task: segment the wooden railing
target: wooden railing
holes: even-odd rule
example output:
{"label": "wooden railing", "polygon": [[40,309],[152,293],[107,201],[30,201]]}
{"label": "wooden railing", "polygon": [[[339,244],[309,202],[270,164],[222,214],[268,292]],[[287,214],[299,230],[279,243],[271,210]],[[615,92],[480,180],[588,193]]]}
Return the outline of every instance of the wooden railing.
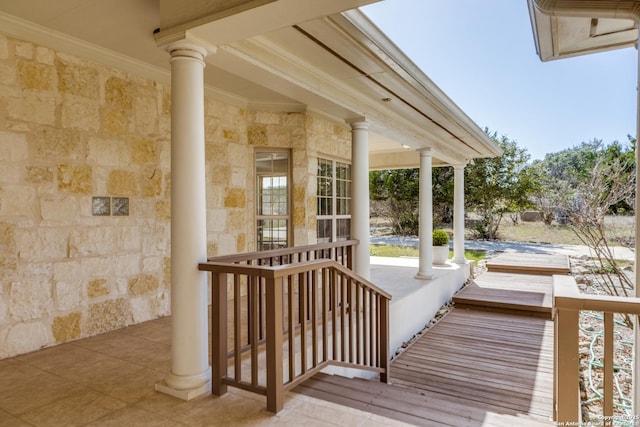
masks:
{"label": "wooden railing", "polygon": [[602,312],[604,328],[603,335],[603,412],[601,416],[604,426],[613,426],[614,406],[614,314],[619,313],[635,316],[640,315],[640,298],[619,297],[583,294],[579,292],[575,280],[569,276],[553,276],[554,332],[554,420],[559,425],[581,425],[580,383],[579,336],[579,313],[583,310]]}
{"label": "wooden railing", "polygon": [[[225,394],[228,385],[267,395],[267,410],[274,412],[282,410],[284,393],[329,365],[334,365],[379,372],[381,381],[387,382],[389,361],[389,309],[390,295],[350,270],[351,252],[354,241],[216,258],[201,264],[199,268],[212,273],[212,393],[219,395]],[[335,259],[322,258],[323,254]]]}

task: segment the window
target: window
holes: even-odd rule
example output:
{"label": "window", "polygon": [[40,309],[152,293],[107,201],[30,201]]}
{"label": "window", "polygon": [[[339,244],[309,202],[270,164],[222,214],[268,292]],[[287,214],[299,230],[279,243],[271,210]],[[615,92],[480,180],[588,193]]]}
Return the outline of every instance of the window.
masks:
{"label": "window", "polygon": [[257,250],[267,250],[287,247],[289,239],[289,225],[290,221],[289,214],[289,151],[272,151],[266,152],[258,151],[256,157],[257,199],[256,203],[257,215]]}
{"label": "window", "polygon": [[350,236],[351,206],[351,166],[346,163],[325,159],[318,159],[317,180],[317,239],[318,243],[349,240]]}

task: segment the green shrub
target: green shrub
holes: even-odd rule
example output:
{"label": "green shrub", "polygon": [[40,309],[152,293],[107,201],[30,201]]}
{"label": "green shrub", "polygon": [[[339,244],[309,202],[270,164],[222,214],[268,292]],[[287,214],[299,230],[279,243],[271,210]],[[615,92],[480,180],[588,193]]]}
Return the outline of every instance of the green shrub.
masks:
{"label": "green shrub", "polygon": [[437,229],[433,231],[433,246],[443,246],[448,244],[449,242],[449,235],[443,230]]}

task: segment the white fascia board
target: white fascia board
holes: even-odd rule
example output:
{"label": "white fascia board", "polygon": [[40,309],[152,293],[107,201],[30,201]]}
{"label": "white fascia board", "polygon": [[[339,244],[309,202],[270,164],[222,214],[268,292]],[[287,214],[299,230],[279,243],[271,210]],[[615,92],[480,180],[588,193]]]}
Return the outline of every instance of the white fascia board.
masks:
{"label": "white fascia board", "polygon": [[[369,48],[377,53],[380,60],[384,61],[388,67],[394,70],[401,79],[424,97],[425,102],[438,109],[440,113],[444,116],[446,121],[459,127],[470,137],[482,147],[482,151],[486,156],[501,155],[501,150],[471,118],[458,106],[408,57],[363,13],[359,10],[351,10],[340,14],[361,33],[361,41],[367,44]],[[464,135],[457,135],[459,139],[464,140]]]}

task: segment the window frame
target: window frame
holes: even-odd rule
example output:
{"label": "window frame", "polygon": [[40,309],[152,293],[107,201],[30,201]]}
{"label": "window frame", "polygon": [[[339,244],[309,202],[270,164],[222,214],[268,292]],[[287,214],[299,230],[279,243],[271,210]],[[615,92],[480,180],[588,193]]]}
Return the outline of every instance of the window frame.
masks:
{"label": "window frame", "polygon": [[[254,173],[255,199],[255,204],[254,211],[255,219],[254,223],[256,248],[259,251],[289,247],[292,241],[292,226],[291,221],[293,185],[292,178],[292,154],[290,149],[282,148],[265,148],[255,149],[253,167]],[[282,176],[286,177],[286,214],[271,214],[265,215],[262,210],[263,204],[263,178],[269,178],[280,177]],[[286,241],[284,246],[280,246],[265,248],[265,240],[260,237],[265,235],[260,228],[261,221],[271,221],[280,221],[284,220],[286,225]],[[270,173],[260,172],[258,168],[258,159],[260,154],[276,154],[285,152],[287,156],[286,167],[286,175],[279,172],[272,172]]]}
{"label": "window frame", "polygon": [[[351,227],[352,211],[351,207],[352,199],[351,189],[352,179],[352,165],[346,161],[329,157],[318,157],[317,160],[316,178],[317,184],[316,196],[317,200],[316,219],[316,237],[317,243],[333,242],[340,241],[349,240],[351,235]],[[327,220],[330,221],[331,237],[320,237],[320,223]],[[338,236],[338,223],[342,220],[348,220],[348,234],[345,236]],[[327,179],[331,180],[330,195],[321,194],[321,179]],[[321,203],[321,198],[327,199],[331,209],[331,214],[321,214],[321,208],[327,204]],[[320,173],[322,164],[330,164],[331,176],[328,177]],[[347,178],[338,176],[338,167],[347,167]],[[345,181],[344,194],[339,191],[339,184]],[[338,213],[339,207],[345,206],[348,213]]]}

